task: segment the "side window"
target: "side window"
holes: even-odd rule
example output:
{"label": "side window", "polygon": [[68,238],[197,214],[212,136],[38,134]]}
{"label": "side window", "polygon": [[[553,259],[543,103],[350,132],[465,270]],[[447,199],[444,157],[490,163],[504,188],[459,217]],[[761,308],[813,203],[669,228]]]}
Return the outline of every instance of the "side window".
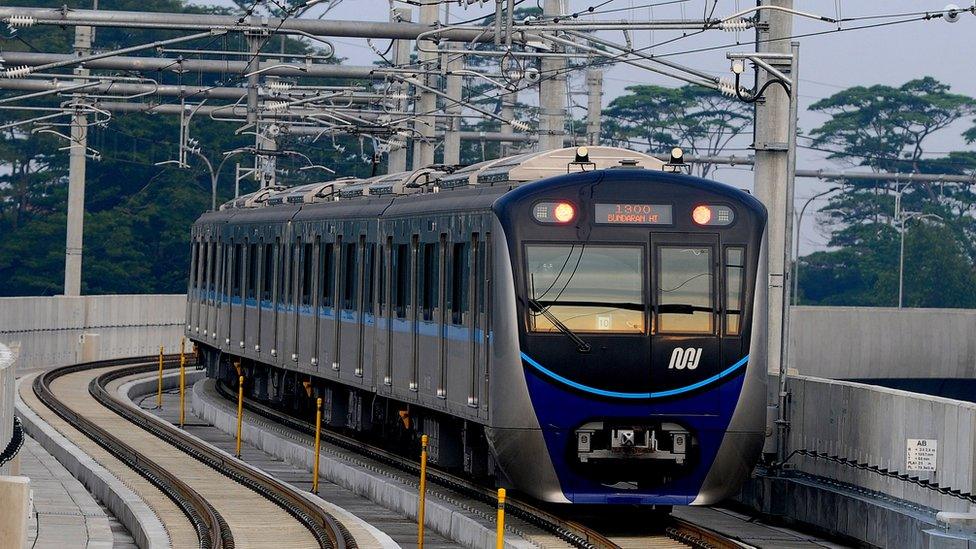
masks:
{"label": "side window", "polygon": [[312,258],[313,245],[307,242],[302,249],[301,262],[302,260],[301,295],[301,305],[306,306],[311,306],[312,298],[311,288],[312,282],[313,263]]}
{"label": "side window", "polygon": [[358,243],[350,243],[344,245],[343,272],[343,309],[348,310],[357,310],[357,303],[356,292],[358,287],[357,272],[358,262],[357,251]]}
{"label": "side window", "polygon": [[247,263],[248,265],[246,279],[246,299],[252,299],[256,298],[257,284],[257,273],[259,264],[257,256],[258,247],[257,244],[250,244],[247,248],[248,252]]}
{"label": "side window", "polygon": [[397,244],[395,250],[393,257],[393,284],[391,301],[394,308],[397,318],[406,318],[406,307],[409,302],[410,298],[409,272],[410,268],[410,247],[406,244]]}
{"label": "side window", "polygon": [[190,289],[196,289],[196,275],[198,259],[198,250],[199,246],[197,242],[191,240],[191,255],[189,268],[188,285]]}
{"label": "side window", "polygon": [[437,243],[425,243],[422,247],[421,270],[421,295],[422,301],[421,306],[423,319],[429,321],[433,319],[433,311],[438,305],[439,250]]}
{"label": "side window", "polygon": [[363,275],[364,286],[363,291],[363,309],[365,313],[374,314],[374,309],[375,284],[376,280],[374,266],[375,262],[375,254],[376,246],[374,243],[364,244]]}
{"label": "side window", "polygon": [[217,273],[217,264],[216,260],[217,254],[217,242],[212,242],[207,246],[209,246],[207,282],[207,288],[208,292],[214,292]]}
{"label": "side window", "polygon": [[233,249],[233,261],[230,275],[231,277],[231,296],[237,298],[242,298],[241,285],[243,258],[242,259],[243,248],[241,244],[234,244]]}
{"label": "side window", "polygon": [[658,249],[659,278],[658,283],[658,324],[660,333],[682,333],[709,334],[714,332],[714,305],[713,301],[714,275],[712,271],[712,249],[708,247],[693,247],[663,246]]}
{"label": "side window", "polygon": [[379,260],[378,287],[378,314],[385,316],[386,312],[387,292],[387,281],[388,277],[387,270],[389,263],[388,255],[392,249],[392,239],[388,238],[386,243],[380,247]]}
{"label": "side window", "polygon": [[334,275],[334,243],[327,243],[320,247],[320,269],[322,273],[321,277],[322,281],[320,293],[321,295],[321,305],[325,307],[333,307]]}
{"label": "side window", "polygon": [[272,301],[273,293],[274,267],[274,248],[272,244],[268,243],[263,246],[262,258],[263,268],[261,277],[261,300],[268,302]]}
{"label": "side window", "polygon": [[453,246],[450,288],[451,287],[450,297],[451,301],[451,323],[458,325],[463,323],[464,319],[464,314],[467,310],[468,292],[468,283],[469,243],[455,243]]}
{"label": "side window", "polygon": [[743,304],[742,304],[744,276],[744,249],[740,247],[730,247],[725,250],[726,301],[725,306],[725,335],[735,336],[740,334],[740,327]]}

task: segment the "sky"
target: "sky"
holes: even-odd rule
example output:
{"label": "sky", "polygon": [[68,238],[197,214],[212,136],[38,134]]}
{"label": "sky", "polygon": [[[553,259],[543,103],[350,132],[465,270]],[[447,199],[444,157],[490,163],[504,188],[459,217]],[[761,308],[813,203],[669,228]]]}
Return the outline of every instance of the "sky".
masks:
{"label": "sky", "polygon": [[[896,86],[915,78],[930,76],[950,85],[954,92],[976,97],[976,59],[973,46],[976,33],[976,16],[965,12],[955,24],[938,19],[879,26],[893,19],[865,19],[844,23],[840,32],[837,24],[795,16],[793,32],[800,44],[800,103],[799,128],[805,133],[825,122],[825,116],[807,111],[809,104],[851,86],[881,84]],[[753,32],[731,33],[716,30],[651,48],[656,55],[667,54],[669,59],[719,76],[730,75],[727,51],[752,51]],[[704,9],[712,7],[712,0],[567,0],[567,12],[585,11],[590,7],[603,12],[592,19],[650,20],[701,17]],[[944,10],[945,1],[917,0],[797,0],[794,9],[834,18],[864,17]],[[604,106],[633,84],[681,85],[678,81],[626,65],[619,65],[605,72]],[[388,20],[390,0],[343,0],[326,17],[337,20]],[[802,223],[799,244],[801,256],[825,247],[826,234],[810,213],[822,200],[812,203]],[[338,55],[355,65],[371,64],[377,57],[363,39],[333,39]],[[968,148],[959,134],[973,123],[969,120],[946,129],[927,143],[933,155]],[[442,12],[442,20],[454,22],[487,14],[495,2],[474,2],[464,10],[455,2],[444,2],[450,18]],[[801,148],[798,153],[798,169],[846,169],[845,165],[826,159],[824,153]],[[725,167],[713,172],[712,178],[744,188],[752,188],[752,171],[742,167]],[[809,197],[833,185],[810,179],[797,179],[796,187],[797,211]],[[658,31],[635,31],[630,38],[637,49],[674,38],[680,34]],[[755,5],[755,2],[718,0],[714,15],[721,18]],[[198,4],[231,5],[229,0],[193,1]],[[602,34],[607,38],[622,43],[622,32]],[[574,81],[574,90],[585,90],[581,77]],[[316,6],[305,17],[316,17],[322,11]],[[376,41],[374,45],[385,50],[387,41]],[[525,0],[520,6],[533,6],[537,0]],[[748,150],[733,150],[732,154],[749,154]],[[407,3],[395,2],[396,7],[410,7]],[[748,140],[734,146],[745,148]],[[957,4],[966,6],[965,1],[956,0]],[[575,110],[576,117],[585,111]]]}

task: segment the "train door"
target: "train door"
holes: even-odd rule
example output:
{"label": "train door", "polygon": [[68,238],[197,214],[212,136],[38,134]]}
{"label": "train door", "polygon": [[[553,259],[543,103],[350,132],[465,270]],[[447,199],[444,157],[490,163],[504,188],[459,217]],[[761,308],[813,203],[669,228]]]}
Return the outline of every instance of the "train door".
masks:
{"label": "train door", "polygon": [[722,279],[721,289],[722,339],[722,364],[727,366],[735,363],[744,356],[742,331],[745,311],[744,297],[746,290],[746,247],[741,245],[722,245],[721,275]]}
{"label": "train door", "polygon": [[276,310],[275,349],[274,354],[277,364],[285,366],[293,364],[291,357],[291,333],[294,329],[295,321],[295,306],[294,302],[295,286],[295,268],[300,237],[296,239],[290,231],[282,240],[281,251],[279,255],[281,259],[278,270],[281,275],[281,281],[279,285],[280,297]]}
{"label": "train door", "polygon": [[378,257],[380,252],[376,242],[376,224],[371,224],[367,232],[363,254],[361,285],[361,318],[358,362],[357,366],[358,374],[358,382],[368,387],[374,387],[378,384],[375,379],[376,373],[374,366],[374,346],[376,331],[376,296],[378,284]]}
{"label": "train door", "polygon": [[279,266],[280,262],[278,258],[282,248],[281,239],[275,236],[272,242],[270,235],[264,242],[261,254],[261,281],[262,289],[260,313],[260,323],[258,351],[263,361],[270,363],[272,359],[271,352],[275,345],[275,320],[277,303],[280,298],[279,281],[281,277]]}
{"label": "train door", "polygon": [[361,366],[359,361],[361,352],[362,306],[363,268],[366,238],[366,234],[359,234],[359,223],[349,223],[348,230],[349,237],[343,242],[342,257],[342,281],[339,341],[339,378],[345,382],[359,384],[362,374]]}
{"label": "train door", "polygon": [[322,238],[319,248],[319,257],[318,278],[319,282],[318,303],[318,335],[317,339],[318,353],[318,369],[327,377],[335,377],[333,366],[336,360],[335,355],[335,334],[337,318],[336,295],[337,276],[336,261],[337,256],[336,241],[342,238],[336,235],[335,226],[332,222],[323,225]]}
{"label": "train door", "polygon": [[306,228],[300,251],[298,286],[298,312],[294,335],[295,341],[295,352],[297,361],[301,369],[307,369],[315,365],[312,359],[316,357],[315,351],[316,325],[317,314],[312,314],[317,304],[315,302],[317,294],[317,280],[316,273],[318,258],[318,250],[321,238]]}
{"label": "train door", "polygon": [[260,335],[261,329],[261,310],[263,306],[262,288],[263,284],[261,269],[263,264],[262,256],[265,250],[264,241],[252,237],[245,241],[245,256],[246,268],[244,298],[244,321],[240,340],[243,344],[244,356],[258,357],[261,343]]}
{"label": "train door", "polygon": [[396,222],[396,234],[392,259],[392,293],[391,297],[392,315],[390,331],[390,342],[391,379],[394,395],[403,400],[417,400],[416,363],[416,277],[419,235],[413,235],[408,222]]}
{"label": "train door", "polygon": [[446,235],[443,236],[431,229],[436,229],[436,222],[424,222],[424,226],[418,228],[424,232],[416,236],[417,260],[416,311],[414,320],[415,346],[414,376],[412,380],[417,385],[417,391],[421,401],[434,408],[444,408],[443,402],[437,398],[447,394],[441,379],[442,356],[440,352],[441,342],[440,296],[441,280],[442,249],[446,242]]}
{"label": "train door", "polygon": [[392,343],[392,325],[395,314],[392,301],[392,288],[393,270],[392,265],[395,248],[393,236],[387,234],[385,228],[381,223],[380,238],[377,293],[377,315],[376,319],[374,364],[376,369],[376,379],[377,393],[390,395],[392,388],[393,350]]}
{"label": "train door", "polygon": [[651,368],[654,390],[684,388],[707,376],[703,370],[719,370],[721,365],[718,310],[720,249],[717,235],[693,233],[651,233],[650,280],[654,318],[652,323]]}
{"label": "train door", "polygon": [[232,236],[231,231],[227,229],[226,234],[224,281],[224,305],[218,325],[220,326],[219,335],[217,339],[217,346],[225,352],[230,351],[233,315],[234,315],[236,293],[239,289],[239,284],[235,284],[234,276],[239,277],[239,269],[235,269],[236,264],[235,247],[236,239]]}

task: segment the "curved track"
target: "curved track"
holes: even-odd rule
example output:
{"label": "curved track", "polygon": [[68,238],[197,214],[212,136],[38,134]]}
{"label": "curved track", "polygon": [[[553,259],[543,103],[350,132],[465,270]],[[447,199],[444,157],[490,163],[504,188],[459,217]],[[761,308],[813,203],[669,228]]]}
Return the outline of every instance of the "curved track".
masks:
{"label": "curved track", "polygon": [[[33,391],[39,401],[50,408],[71,427],[73,433],[83,433],[118,462],[102,464],[124,481],[131,480],[131,473],[120,471],[123,467],[137,472],[142,478],[131,484],[163,521],[174,547],[188,546],[226,549],[249,547],[355,549],[355,543],[346,529],[330,515],[307,499],[297,489],[256,471],[175,427],[152,416],[120,398],[114,391],[123,378],[153,370],[157,365],[148,359],[83,364],[52,370],[33,379]],[[187,530],[196,534],[188,537]]]}
{"label": "curved track", "polygon": [[[577,520],[564,518],[530,501],[512,495],[506,503],[506,512],[550,533],[570,546],[586,549],[676,548],[685,547],[725,549],[730,548],[740,549],[742,545],[706,528],[674,517],[665,517],[660,525],[649,531],[645,529],[634,533],[617,534],[615,528],[592,527]],[[419,475],[419,465],[410,459],[333,431],[323,429],[322,441],[393,467],[414,478]],[[428,467],[428,482],[439,485],[464,496],[491,505],[495,504],[495,491],[472,481],[432,467]],[[245,399],[245,407],[252,412],[292,429],[310,436],[314,435],[314,425],[249,399]],[[216,383],[217,391],[229,401],[236,402],[236,394],[221,383]]]}

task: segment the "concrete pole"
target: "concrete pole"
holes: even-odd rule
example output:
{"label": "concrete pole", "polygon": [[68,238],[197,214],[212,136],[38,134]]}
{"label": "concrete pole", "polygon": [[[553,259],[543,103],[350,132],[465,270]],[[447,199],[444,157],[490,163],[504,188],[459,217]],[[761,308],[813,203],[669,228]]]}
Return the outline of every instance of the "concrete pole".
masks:
{"label": "concrete pole", "polygon": [[[460,163],[460,149],[461,139],[460,135],[461,123],[461,117],[449,117],[447,121],[444,139],[444,154],[443,163],[449,165],[456,165]],[[462,96],[462,76],[446,76],[446,93],[449,98],[460,101]],[[449,73],[463,69],[464,61],[462,57],[456,55],[452,56],[445,55],[446,66]],[[447,100],[444,110],[449,114],[460,114],[462,110],[460,104]]]}
{"label": "concrete pole", "polygon": [[[427,91],[420,91],[418,100],[414,103],[416,115],[415,128],[421,137],[414,145],[413,169],[434,164],[434,151],[435,117],[431,115],[436,109],[436,95]],[[439,20],[440,0],[422,0],[420,10],[420,24],[426,27],[433,27]],[[425,70],[432,70],[438,53],[418,50],[418,60]],[[439,88],[430,73],[423,76],[425,85],[434,88]],[[427,42],[424,49],[432,49],[435,45],[431,42]]]}
{"label": "concrete pole", "polygon": [[[396,173],[406,171],[407,167],[407,147],[411,143],[411,139],[407,138],[404,147],[388,152],[388,173]],[[410,40],[399,39],[394,42],[393,49],[393,62],[398,68],[407,65],[410,60]],[[391,9],[391,20],[396,21],[410,22],[412,18],[412,10],[404,8]],[[406,95],[408,91],[408,85],[398,83],[393,86],[394,93]],[[397,99],[396,104],[396,111],[401,112],[406,109],[406,99]]]}
{"label": "concrete pole", "polygon": [[592,68],[587,70],[586,76],[587,94],[587,106],[586,139],[587,144],[592,146],[600,144],[602,108],[603,71],[598,68]]}
{"label": "concrete pole", "polygon": [[[540,109],[538,150],[543,151],[556,149],[564,147],[566,111],[566,74],[567,60],[563,58],[543,58],[541,62],[541,72],[542,79],[539,86],[539,101]],[[543,7],[543,15],[550,17],[559,15],[563,13],[563,0],[544,0]],[[562,47],[557,46],[553,51],[562,51]]]}
{"label": "concrete pole", "polygon": [[[501,105],[500,116],[506,120],[513,120],[515,116],[515,108],[518,102],[518,91],[503,94],[501,98]],[[515,140],[510,141],[503,141],[500,145],[501,156],[510,156],[513,152],[513,147]],[[506,136],[514,136],[514,129],[512,125],[507,123],[501,123],[500,133]]]}
{"label": "concrete pole", "polygon": [[[756,102],[755,129],[755,162],[754,166],[755,195],[768,209],[767,238],[768,299],[766,329],[768,373],[784,382],[787,365],[782,360],[784,327],[786,315],[787,264],[790,207],[792,199],[789,195],[788,174],[790,162],[789,146],[790,114],[790,99],[783,87],[773,84],[765,90],[764,101]],[[789,54],[791,49],[788,37],[792,31],[792,15],[781,11],[761,10],[757,51]],[[783,387],[778,384],[776,401],[779,431],[777,451],[785,450],[785,413]],[[764,0],[762,4],[792,8],[792,0]],[[769,79],[769,75],[759,68],[757,90]],[[777,64],[778,69],[786,71],[791,67]]]}
{"label": "concrete pole", "polygon": [[[67,215],[64,288],[64,296],[80,296],[83,256],[83,235],[86,170],[87,135],[87,118],[85,114],[76,113],[72,115],[70,131],[71,142],[69,152],[69,181]],[[90,54],[94,34],[93,27],[77,26],[75,30],[75,53],[80,56]],[[88,76],[89,69],[76,69],[75,73],[80,76]],[[80,78],[77,83],[85,83]]]}

